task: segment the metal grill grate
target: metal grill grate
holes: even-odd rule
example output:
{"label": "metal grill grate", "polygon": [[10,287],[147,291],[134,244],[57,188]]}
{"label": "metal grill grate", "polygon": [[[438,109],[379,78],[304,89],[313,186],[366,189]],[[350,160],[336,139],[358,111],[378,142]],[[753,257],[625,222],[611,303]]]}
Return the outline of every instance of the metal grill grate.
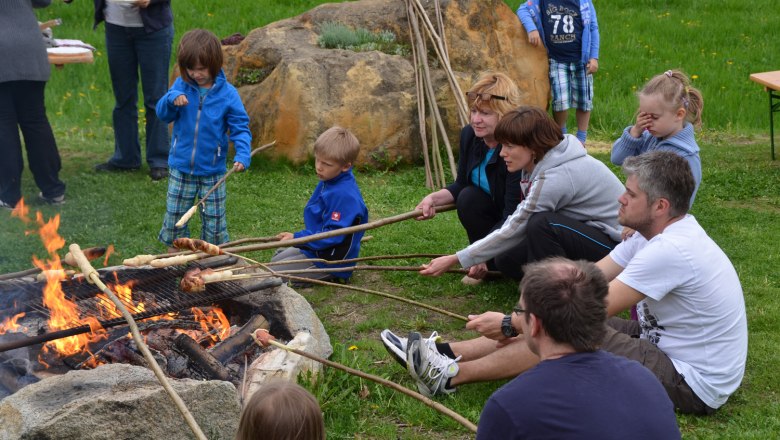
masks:
{"label": "metal grill grate", "polygon": [[[277,278],[266,279],[250,286],[243,286],[231,281],[207,284],[204,292],[182,292],[179,288],[179,280],[190,267],[176,267],[145,269],[126,269],[108,272],[104,270],[100,272],[101,280],[115,292],[114,285],[131,283],[134,304],[142,300],[145,305],[144,309],[130,304],[125,304],[134,319],[139,320],[196,307],[207,306],[220,301],[280,285],[282,281]],[[94,286],[85,282],[69,281],[61,284],[65,297],[76,304],[81,317],[96,317],[104,329],[127,324],[123,317],[107,317],[101,304],[112,303],[107,299],[101,300],[97,295],[105,296]],[[4,298],[5,308],[0,304],[0,316],[12,316],[21,312],[38,314],[48,319],[50,315],[49,311],[42,303],[42,290],[46,283],[25,283],[17,286],[12,299],[0,292],[0,298]],[[71,328],[55,331],[46,330],[41,334],[24,338],[17,334],[7,334],[0,337],[0,352],[66,337],[89,332],[89,325],[75,325]],[[209,266],[222,266],[235,263],[236,258],[218,260]],[[203,268],[203,263],[196,266]]]}

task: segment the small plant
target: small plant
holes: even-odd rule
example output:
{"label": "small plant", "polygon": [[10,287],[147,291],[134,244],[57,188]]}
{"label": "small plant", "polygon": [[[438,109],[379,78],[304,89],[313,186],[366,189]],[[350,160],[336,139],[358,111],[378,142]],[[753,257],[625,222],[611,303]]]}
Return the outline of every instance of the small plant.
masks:
{"label": "small plant", "polygon": [[242,67],[239,70],[233,82],[235,87],[239,87],[245,85],[249,85],[256,84],[261,82],[269,75],[271,70],[266,68],[255,69],[255,68]]}
{"label": "small plant", "polygon": [[363,28],[358,28],[354,29],[343,24],[334,22],[323,22],[320,29],[321,33],[318,42],[320,47],[328,49],[338,49],[351,50],[357,52],[363,52],[377,50],[391,55],[406,56],[410,55],[410,50],[408,46],[396,42],[396,37],[393,32],[385,30],[377,32],[372,32]]}

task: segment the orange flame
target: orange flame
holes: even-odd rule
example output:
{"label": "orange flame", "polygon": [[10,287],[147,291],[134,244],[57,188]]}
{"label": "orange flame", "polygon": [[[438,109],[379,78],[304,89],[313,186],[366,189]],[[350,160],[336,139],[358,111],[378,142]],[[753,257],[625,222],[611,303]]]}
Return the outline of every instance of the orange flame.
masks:
{"label": "orange flame", "polygon": [[23,331],[27,329],[17,324],[18,319],[22,318],[25,314],[25,312],[22,312],[10,318],[5,318],[0,324],[0,335],[4,334],[7,332],[14,332]]}
{"label": "orange flame", "polygon": [[12,217],[17,217],[25,223],[29,223],[30,221],[28,214],[29,210],[25,204],[23,198],[20,200],[12,211],[11,214]]}
{"label": "orange flame", "polygon": [[[213,307],[207,314],[198,308],[191,308],[195,319],[200,323],[202,331],[207,334],[213,343],[223,340],[230,336],[230,324],[227,318],[221,309],[217,307]],[[211,334],[212,329],[216,331],[217,334]]]}

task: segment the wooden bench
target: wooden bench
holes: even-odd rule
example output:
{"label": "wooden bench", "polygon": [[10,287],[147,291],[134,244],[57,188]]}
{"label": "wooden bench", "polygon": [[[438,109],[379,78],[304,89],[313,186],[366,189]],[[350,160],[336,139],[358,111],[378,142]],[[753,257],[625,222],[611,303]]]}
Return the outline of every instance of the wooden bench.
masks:
{"label": "wooden bench", "polygon": [[749,78],[753,81],[764,86],[764,89],[768,92],[769,100],[770,130],[770,136],[771,154],[772,160],[775,160],[775,149],[774,138],[773,115],[774,113],[780,111],[780,83],[780,71],[770,71],[772,72],[752,73]]}

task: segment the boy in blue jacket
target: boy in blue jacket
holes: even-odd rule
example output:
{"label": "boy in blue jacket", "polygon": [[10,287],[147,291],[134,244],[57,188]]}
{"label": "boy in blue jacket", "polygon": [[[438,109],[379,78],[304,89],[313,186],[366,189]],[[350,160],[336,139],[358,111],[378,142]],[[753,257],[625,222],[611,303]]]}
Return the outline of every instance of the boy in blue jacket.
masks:
{"label": "boy in blue jacket", "polygon": [[[348,129],[334,126],[321,134],[314,143],[315,169],[320,180],[304,210],[304,220],[305,228],[294,233],[284,232],[278,234],[277,238],[282,241],[366,223],[368,219],[368,211],[352,171],[352,165],[359,154],[359,141]],[[306,243],[298,246],[279,249],[273,257],[271,262],[308,259],[323,259],[332,261],[357,258],[360,250],[360,243],[364,233],[362,231],[349,235],[342,235]],[[355,263],[335,265],[318,262],[299,262],[274,266],[273,270],[302,270],[316,268],[353,267]],[[334,272],[330,273],[312,272],[296,276],[314,279],[332,279],[344,281],[350,278],[352,272]]]}
{"label": "boy in blue jacket", "polygon": [[517,9],[517,14],[528,35],[529,43],[538,47],[541,42],[547,50],[549,59],[549,75],[553,100],[553,108],[554,118],[565,135],[569,108],[576,107],[577,138],[585,145],[593,98],[593,75],[598,69],[600,36],[595,9],[591,0],[527,0]]}
{"label": "boy in blue jacket", "polygon": [[[170,89],[157,103],[156,111],[159,118],[168,123],[173,122],[173,133],[168,161],[170,171],[165,218],[158,238],[172,250],[173,239],[190,236],[188,226],[176,227],[175,223],[188,211],[190,207],[223,177],[226,172],[226,164],[229,140],[234,143],[236,153],[233,165],[238,172],[248,168],[250,163],[250,147],[252,138],[249,128],[249,118],[237,91],[227,80],[221,69],[223,58],[220,41],[213,33],[199,28],[188,32],[182,37],[178,50],[178,63],[181,74]],[[226,186],[223,182],[204,202],[201,212],[202,227],[201,239],[216,245],[229,241],[225,212]]]}

